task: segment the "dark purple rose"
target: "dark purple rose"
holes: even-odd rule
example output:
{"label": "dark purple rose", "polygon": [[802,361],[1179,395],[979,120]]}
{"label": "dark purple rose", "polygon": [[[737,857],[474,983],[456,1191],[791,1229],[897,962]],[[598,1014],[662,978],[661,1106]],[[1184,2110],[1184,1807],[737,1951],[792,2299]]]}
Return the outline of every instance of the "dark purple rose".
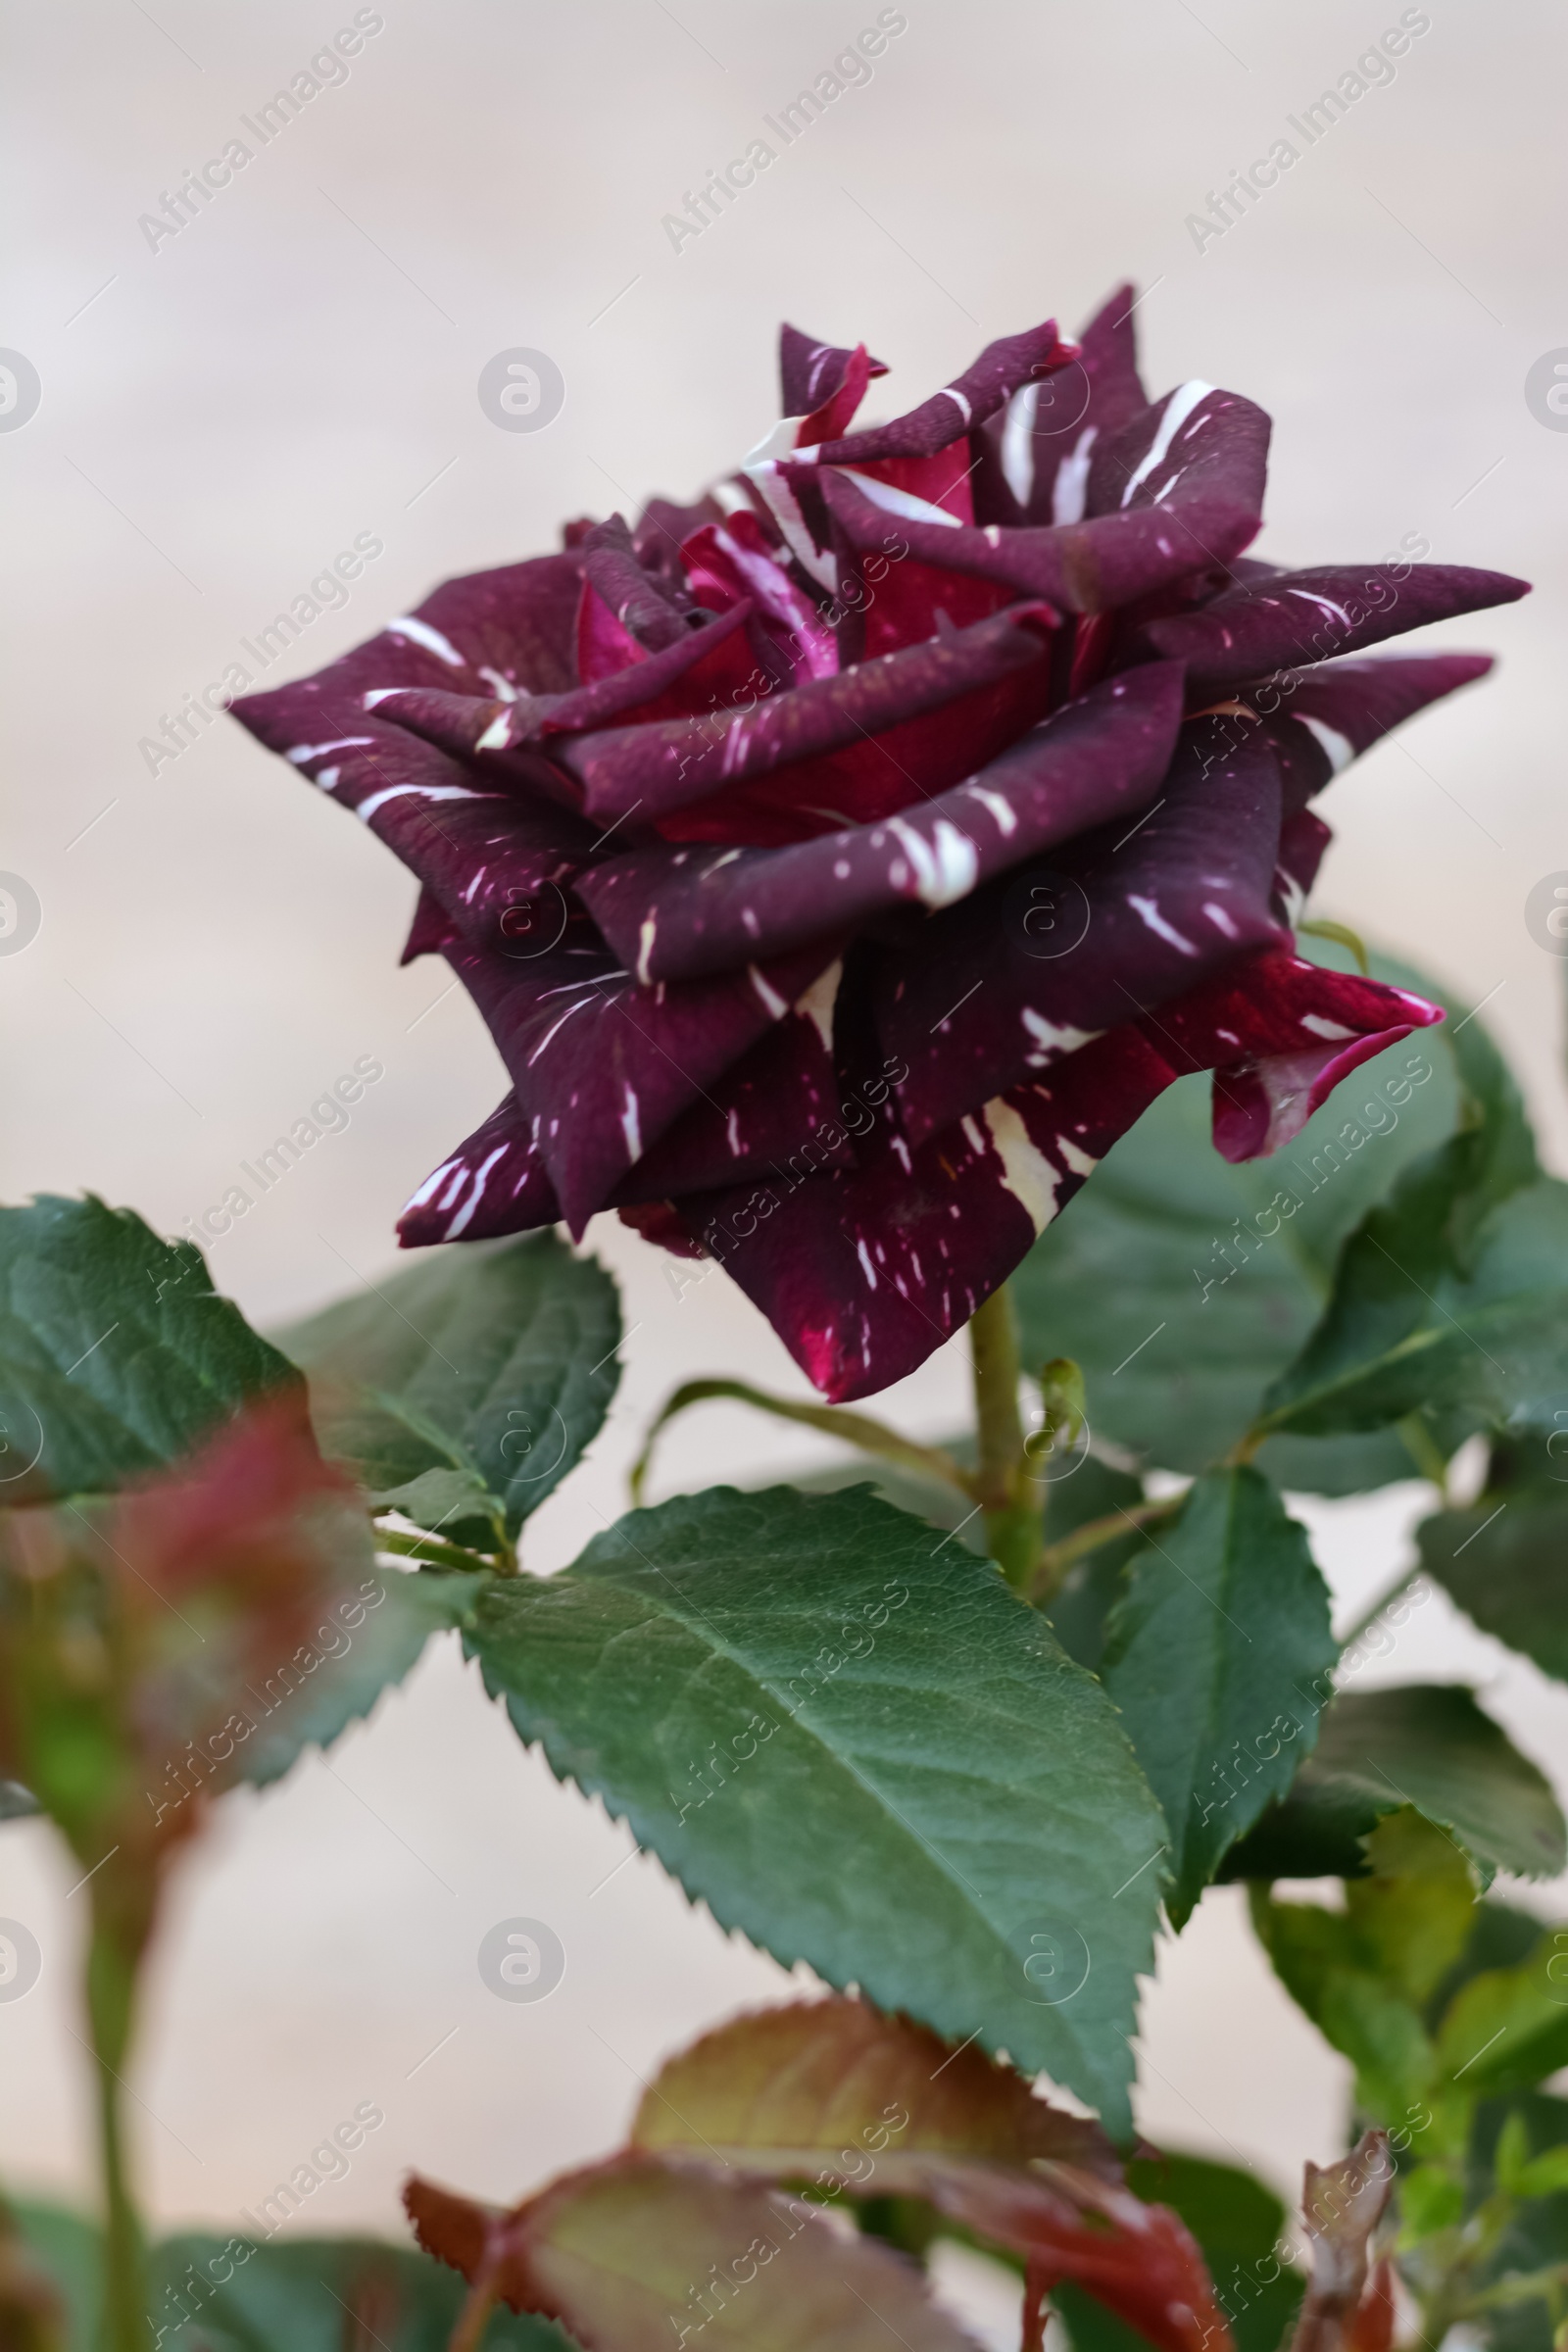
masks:
{"label": "dark purple rose", "polygon": [[1337,771],[1399,720],[1490,667],[1483,656],[1362,659],[1384,637],[1524,592],[1506,575],[1404,561],[1291,571],[1243,557],[1260,523],[1268,417],[1240,396],[1194,381],[1151,404],[1136,372],[1128,288],[1067,345],[1052,324],[991,345],[958,380],[890,424],[849,430],[877,362],[782,331],[783,418],[736,475],[691,508],[655,500],[639,523],[571,524],[562,554],[455,581],[319,675],[237,705],[243,722],[375,830],[422,884],[408,954],[442,953],[488,1022],[512,1082],[503,1102],[416,1192],[399,1226],[406,1245],[496,1236],[614,1207],[654,1239],[719,1258],[830,1398],[862,1396],[910,1372],[993,1293],[1115,1140],[1178,1074],[1213,1069],[1215,1144],[1232,1160],[1274,1151],[1355,1065],[1440,1012],[1420,999],[1298,960],[1290,931],[1329,835],[1308,804]]}

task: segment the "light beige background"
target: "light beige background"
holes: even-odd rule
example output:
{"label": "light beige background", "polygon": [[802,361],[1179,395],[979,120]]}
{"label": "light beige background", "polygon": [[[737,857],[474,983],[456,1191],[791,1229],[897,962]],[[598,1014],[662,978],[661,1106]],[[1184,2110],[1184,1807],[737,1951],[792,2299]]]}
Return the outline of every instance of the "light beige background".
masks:
{"label": "light beige background", "polygon": [[[1398,18],[1394,1],[907,0],[907,31],[720,220],[676,254],[660,220],[877,15],[871,0],[390,0],[345,85],[325,91],[180,235],[150,251],[137,220],[353,17],[333,0],[33,0],[11,13],[9,252],[0,334],[42,373],[40,412],[0,445],[7,499],[8,801],[0,860],[40,894],[41,934],[0,966],[7,1042],[4,1196],[90,1187],[176,1230],[361,1054],[386,1064],[346,1133],[327,1138],[212,1251],[218,1279],[262,1322],[309,1306],[389,1267],[398,1205],[502,1089],[479,1018],[434,964],[395,968],[413,886],[380,846],[224,719],[152,778],[137,746],[361,531],[385,542],[345,608],[313,623],[285,674],[318,666],[448,575],[551,548],[563,517],[694,488],[734,462],[773,416],[776,321],[873,345],[906,406],[954,373],[985,340],[1055,311],[1070,329],[1123,273],[1137,277],[1151,387],[1199,373],[1259,399],[1278,420],[1266,552],[1291,560],[1376,559],[1418,530],[1436,557],[1534,575],[1536,599],[1432,635],[1502,652],[1501,673],[1359,763],[1327,797],[1339,834],[1318,902],[1449,977],[1454,1005],[1488,1004],[1560,1148],[1556,969],[1524,931],[1526,892],[1568,858],[1562,808],[1563,486],[1568,445],[1526,409],[1525,370],[1568,336],[1560,265],[1562,19],[1545,1],[1437,0],[1392,85],[1373,90],[1230,232],[1199,253],[1184,220]],[[367,2097],[388,2120],[301,2223],[393,2227],[397,2179],[411,2162],[496,2197],[612,2141],[658,2054],[735,2005],[784,1994],[781,1972],[689,1907],[624,1836],[522,1753],[453,1656],[440,1652],[362,1729],[263,1799],[232,1799],[172,1898],[136,2067],[137,2137],[158,2215],[231,2222]],[[1166,1954],[1146,2009],[1146,2131],[1253,2162],[1281,2183],[1338,2143],[1342,2072],[1274,1991],[1222,1894]],[[81,2194],[89,2161],[71,1960],[83,1903],[48,1835],[28,1825],[0,1838],[0,1911],[30,1921],[47,1956],[35,1992],[0,2012],[0,2176]],[[676,1303],[656,1256],[612,1227],[589,1237],[626,1275],[632,1334],[620,1402],[588,1466],[538,1518],[530,1559],[557,1565],[619,1508],[638,1427],[675,1377],[728,1369],[800,1389],[779,1344],[718,1275]],[[1568,1701],[1432,1600],[1381,1673],[1468,1673],[1543,1761],[1568,1760]],[[538,2008],[495,2001],[473,1967],[480,1934],[517,1911],[551,1920],[570,1956],[564,1985]],[[1347,1611],[1390,1567],[1421,1493],[1312,1516]],[[543,347],[564,371],[565,409],[538,435],[497,431],[474,393],[483,363],[513,345]],[[665,1487],[810,1457],[726,1407],[671,1440]],[[932,1433],[957,1418],[964,1369],[949,1350],[888,1404]]]}

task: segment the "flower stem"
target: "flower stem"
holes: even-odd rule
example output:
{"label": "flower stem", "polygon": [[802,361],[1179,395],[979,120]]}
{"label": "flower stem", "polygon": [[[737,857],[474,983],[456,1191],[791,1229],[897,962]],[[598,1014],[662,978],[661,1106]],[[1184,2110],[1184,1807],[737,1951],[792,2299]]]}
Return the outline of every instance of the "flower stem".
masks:
{"label": "flower stem", "polygon": [[1014,1590],[1027,1592],[1034,1579],[1044,1546],[1044,1486],[1031,1475],[1018,1398],[1021,1364],[1017,1321],[1010,1294],[1004,1284],[979,1307],[969,1322],[977,1435],[977,1465],[972,1488],[982,1508],[989,1552]]}
{"label": "flower stem", "polygon": [[87,2006],[98,2078],[98,2112],[105,2213],[104,2261],[105,2339],[112,2352],[147,2352],[152,2340],[147,2306],[144,2235],[131,2192],[122,2124],[122,2070],[130,2040],[135,1978],[135,1958],[128,1958],[114,1924],[100,1914],[94,1920],[87,1961]]}

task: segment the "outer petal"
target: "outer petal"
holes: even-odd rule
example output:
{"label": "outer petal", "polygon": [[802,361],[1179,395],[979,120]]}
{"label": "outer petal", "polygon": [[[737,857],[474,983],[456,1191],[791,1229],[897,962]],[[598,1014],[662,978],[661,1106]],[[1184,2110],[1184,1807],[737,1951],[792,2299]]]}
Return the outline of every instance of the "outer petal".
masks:
{"label": "outer petal", "polygon": [[439,1166],[412,1196],[397,1223],[402,1247],[417,1247],[465,1239],[477,1241],[556,1223],[561,1211],[534,1137],[534,1122],[519,1107],[514,1093],[510,1091],[495,1112]]}
{"label": "outer petal", "polygon": [[960,1326],[1009,1273],[1112,1145],[1175,1077],[1195,1068],[1230,1064],[1216,1084],[1228,1083],[1240,1048],[1255,1056],[1295,1043],[1326,1004],[1360,1028],[1358,1060],[1437,1013],[1424,1001],[1279,956],[1252,958],[1223,985],[1197,989],[1151,1017],[1115,1029],[910,1152],[886,1123],[862,1146],[854,1170],[686,1200],[680,1205],[686,1225],[763,1311],[811,1379],[835,1402],[865,1396],[908,1374]]}
{"label": "outer petal", "polygon": [[1214,752],[1211,719],[1186,728],[1162,797],[1145,823],[1069,850],[1042,874],[1005,878],[930,921],[918,941],[884,956],[875,986],[876,1021],[885,1048],[909,1064],[899,1098],[907,1133],[919,1141],[1102,1031],[1158,1004],[1248,951],[1288,941],[1271,905],[1281,821],[1280,760],[1274,746],[1256,736],[1236,751]]}
{"label": "outer petal", "polygon": [[487,1020],[520,1103],[532,1120],[541,1156],[566,1221],[576,1235],[644,1152],[774,1024],[836,957],[836,944],[715,980],[646,991],[632,981],[583,919],[578,917],[550,951],[522,963],[477,951],[454,938],[442,950]]}
{"label": "outer petal", "polygon": [[970,779],[881,824],[843,830],[778,850],[634,851],[580,876],[576,890],[607,937],[642,981],[690,977],[797,946],[827,928],[848,930],[900,903],[944,906],[993,876],[1092,826],[1135,813],[1155,796],[1176,740],[1182,710],[1182,669],[1173,664],[1126,672],[1050,717]]}
{"label": "outer petal", "polygon": [[1088,466],[1097,442],[1107,442],[1150,404],[1137,372],[1133,285],[1123,284],[1079,333],[1079,358],[1044,381],[1029,382],[1011,395],[1002,415],[990,420],[976,436],[975,515],[977,522],[1006,525],[1068,523],[1082,518]]}
{"label": "outer petal", "polygon": [[[849,348],[821,344],[787,322],[781,326],[779,355],[782,412],[785,417],[803,417],[834,399],[843,386],[856,353]],[[883,362],[867,358],[867,378],[883,377],[889,370]]]}
{"label": "outer petal", "polygon": [[1529,584],[1508,575],[1457,566],[1415,564],[1397,584],[1380,566],[1325,566],[1282,573],[1275,579],[1233,587],[1195,613],[1152,621],[1140,632],[1142,650],[1185,662],[1195,692],[1262,676],[1267,671],[1353,652],[1429,622],[1518,599]]}
{"label": "outer petal", "polygon": [[1288,671],[1237,692],[1230,739],[1249,733],[1247,712],[1261,714],[1274,741],[1306,759],[1298,783],[1310,795],[1393,728],[1434,701],[1485,675],[1494,666],[1492,657],[1460,654],[1377,659],[1346,659],[1304,671]]}
{"label": "outer petal", "polygon": [[[1269,422],[1265,413],[1235,395],[1201,385],[1181,388],[1119,434],[1099,468],[1100,504],[1052,527],[977,529],[900,515],[898,529],[918,562],[1002,583],[1074,612],[1096,612],[1127,605],[1194,571],[1225,566],[1249,544],[1260,526]],[[824,475],[821,489],[836,525],[856,548],[875,546],[889,519],[854,480]],[[1160,443],[1166,420],[1174,416],[1170,440]]]}

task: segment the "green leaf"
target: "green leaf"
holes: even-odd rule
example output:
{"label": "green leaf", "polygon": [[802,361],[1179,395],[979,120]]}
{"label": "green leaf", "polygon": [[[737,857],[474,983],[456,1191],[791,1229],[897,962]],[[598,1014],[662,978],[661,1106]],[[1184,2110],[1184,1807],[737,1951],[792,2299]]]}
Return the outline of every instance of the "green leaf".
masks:
{"label": "green leaf", "polygon": [[1426,1166],[1370,1217],[1346,1250],[1334,1298],[1307,1347],[1265,1396],[1264,1428],[1311,1433],[1373,1429],[1418,1409],[1467,1412],[1473,1421],[1548,1428],[1568,1392],[1568,1186],[1544,1177],[1515,1193],[1481,1223],[1461,1268],[1447,1239],[1448,1220],[1465,1204],[1441,1183],[1442,1167]]}
{"label": "green leaf", "polygon": [[284,1774],[307,1745],[325,1747],[351,1723],[369,1714],[384,1688],[400,1683],[417,1662],[431,1635],[463,1625],[488,1577],[378,1567],[368,1559],[368,1575],[319,1608],[310,1638],[289,1654],[251,1676],[236,1711],[254,1728],[234,1753],[237,1777],[264,1786]]}
{"label": "green leaf", "polygon": [[324,1447],[352,1463],[375,1500],[460,1542],[480,1542],[502,1531],[510,1539],[577,1463],[601,1426],[618,1381],[619,1309],[613,1282],[595,1260],[577,1257],[551,1232],[503,1243],[431,1250],[415,1266],[279,1335],[281,1344],[310,1376],[318,1428]]}
{"label": "green leaf", "polygon": [[1485,1972],[1466,1983],[1450,2003],[1438,2032],[1438,2051],[1448,2077],[1478,2098],[1533,2088],[1568,2062],[1568,1966],[1551,1975],[1552,1966],[1564,1960],[1563,1945],[1548,1932],[1528,1960],[1514,1968]]}
{"label": "green leaf", "polygon": [[[1070,1352],[1087,1374],[1091,1424],[1099,1432],[1167,1469],[1198,1472],[1223,1452],[1257,1417],[1264,1391],[1305,1343],[1328,1298],[1341,1243],[1412,1159],[1451,1131],[1462,1104],[1452,1054],[1436,1032],[1405,1040],[1353,1074],[1283,1153],[1237,1166],[1222,1160],[1210,1142],[1210,1081],[1203,1075],[1178,1081],[1113,1149],[1066,1215],[1048,1229],[1012,1280],[1028,1356]],[[1413,1475],[1412,1457],[1391,1430],[1368,1437],[1271,1440],[1261,1464],[1284,1486],[1329,1493],[1353,1492]],[[1434,984],[1384,957],[1373,959],[1377,976],[1430,994]]]}
{"label": "green leaf", "polygon": [[95,1198],[76,1200],[45,1195],[26,1206],[0,1208],[0,1501],[25,1504],[66,1494],[108,1490],[183,1455],[245,1402],[287,1387],[296,1377],[288,1361],[251,1329],[233,1304],[215,1294],[202,1254],[189,1244],[163,1242],[131,1209],[112,1209]]}
{"label": "green leaf", "polygon": [[[1485,2285],[1512,2276],[1528,2275],[1568,2259],[1568,2193],[1534,2198],[1514,2215],[1476,2283]],[[1479,2202],[1493,2187],[1493,2144],[1503,2123],[1514,2116],[1524,2122],[1531,2149],[1540,2157],[1561,2149],[1568,2140],[1568,2102],[1537,2092],[1516,2093],[1505,2107],[1501,2101],[1485,2102],[1478,2113],[1472,2147],[1472,2196]],[[1489,2313],[1487,2333],[1494,2352],[1553,2352],[1553,2316],[1542,2300],[1504,2304]]]}
{"label": "green leaf", "polygon": [[1366,1868],[1360,1842],[1382,1816],[1406,1802],[1454,1836],[1488,1882],[1498,1868],[1531,1877],[1552,1877],[1565,1865],[1565,1827],[1549,1786],[1462,1686],[1408,1686],[1369,1692],[1342,1692],[1323,1716],[1317,1748],[1285,1800],[1226,1858],[1226,1878],[1354,1876]]}
{"label": "green leaf", "polygon": [[[1098,1673],[1105,1646],[1107,1619],[1123,1588],[1126,1566],[1144,1544],[1143,1531],[1129,1524],[1125,1531],[1074,1563],[1043,1609],[1070,1657]],[[1048,1543],[1058,1543],[1089,1523],[1131,1510],[1145,1499],[1141,1480],[1089,1454],[1079,1454],[1071,1471],[1049,1484],[1046,1528]]]}
{"label": "green leaf", "polygon": [[1554,1678],[1568,1682],[1568,1461],[1562,1460],[1564,1431],[1559,1427],[1548,1440],[1495,1446],[1488,1491],[1471,1508],[1441,1511],[1423,1522],[1417,1531],[1422,1565],[1480,1629],[1526,1655]]}
{"label": "green leaf", "polygon": [[1416,2007],[1378,1973],[1376,1959],[1350,1918],[1310,1905],[1276,1903],[1258,1896],[1253,1903],[1254,1925],[1280,1978],[1298,2005],[1355,2070],[1357,2107],[1387,2127],[1403,2122],[1438,2075],[1438,2059]]}
{"label": "green leaf", "polygon": [[[241,2238],[189,2232],[153,2247],[149,2261],[152,2317],[163,2352],[344,2352],[344,2346],[381,2347],[381,2352],[444,2352],[466,2297],[465,2283],[450,2270],[405,2247],[370,2239],[308,2239],[277,2245]],[[23,2206],[18,2215],[24,2240],[59,2286],[70,2310],[69,2352],[99,2352],[98,2232],[72,2215],[37,2206]],[[546,2320],[502,2310],[493,2315],[481,2340],[487,2352],[572,2352],[571,2340]]]}
{"label": "green leaf", "polygon": [[1182,1926],[1227,1849],[1288,1789],[1303,1755],[1310,1751],[1339,1652],[1331,1631],[1329,1593],[1303,1532],[1257,1470],[1242,1467],[1210,1474],[1192,1488],[1179,1519],[1159,1532],[1130,1564],[1126,1592],[1111,1614],[1102,1675],[1166,1817],[1174,1885],[1168,1899],[1173,1923]]}
{"label": "green leaf", "polygon": [[1126,2132],[1136,1975],[1150,1966],[1164,1827],[1107,1696],[988,1565],[862,1490],[814,1498],[784,1488],[754,1495],[719,1489],[629,1516],[550,1580],[506,1580],[480,1597],[466,1641],[523,1739],[540,1740],[554,1770],[602,1799],[717,1918],[774,1953],[960,2040],[972,2035],[1030,2074],[1047,2069]]}

